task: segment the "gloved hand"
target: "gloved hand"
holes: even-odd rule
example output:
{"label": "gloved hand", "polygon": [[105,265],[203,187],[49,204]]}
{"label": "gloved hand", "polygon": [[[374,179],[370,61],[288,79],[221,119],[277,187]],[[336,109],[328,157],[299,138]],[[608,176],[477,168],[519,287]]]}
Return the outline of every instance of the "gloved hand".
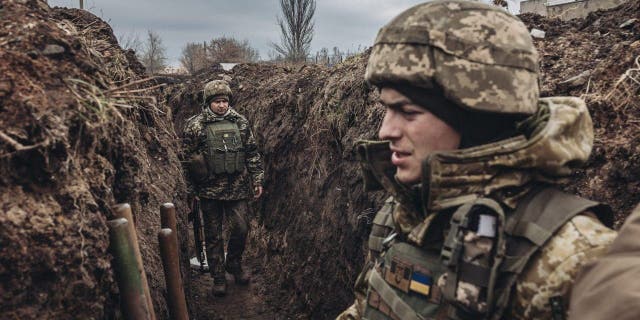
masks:
{"label": "gloved hand", "polygon": [[263,193],[263,187],[259,185],[254,187],[254,199],[258,199]]}

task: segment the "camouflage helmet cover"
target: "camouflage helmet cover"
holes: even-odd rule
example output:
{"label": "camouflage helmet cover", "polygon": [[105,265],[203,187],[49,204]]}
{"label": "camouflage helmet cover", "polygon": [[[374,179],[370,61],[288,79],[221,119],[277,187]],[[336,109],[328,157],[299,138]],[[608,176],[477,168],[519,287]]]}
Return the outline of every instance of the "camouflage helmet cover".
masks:
{"label": "camouflage helmet cover", "polygon": [[442,88],[447,98],[464,108],[489,112],[516,114],[531,114],[536,110],[539,96],[538,80],[539,76],[538,55],[526,27],[519,19],[500,8],[477,2],[453,0],[427,2],[413,7],[402,13],[379,31],[368,62],[365,77],[372,84],[380,86],[389,83],[401,84],[406,83],[417,87],[432,88],[437,85]]}
{"label": "camouflage helmet cover", "polygon": [[208,102],[212,97],[217,96],[221,96],[219,95],[226,96],[230,99],[232,95],[232,92],[229,85],[226,81],[222,80],[214,80],[205,84],[203,92],[203,97],[205,102]]}

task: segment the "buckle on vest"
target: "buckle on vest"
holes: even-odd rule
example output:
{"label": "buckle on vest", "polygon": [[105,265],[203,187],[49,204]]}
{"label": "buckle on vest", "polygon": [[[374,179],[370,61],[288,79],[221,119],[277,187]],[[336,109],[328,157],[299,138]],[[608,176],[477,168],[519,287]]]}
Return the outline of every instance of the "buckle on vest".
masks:
{"label": "buckle on vest", "polygon": [[382,240],[381,244],[384,250],[389,249],[389,248],[393,243],[398,234],[399,233],[393,232],[392,233]]}
{"label": "buckle on vest", "polygon": [[443,265],[447,267],[455,267],[462,253],[463,245],[462,239],[463,235],[462,231],[468,229],[469,223],[469,216],[465,214],[463,215],[455,215],[451,218],[450,229],[442,248],[441,257]]}

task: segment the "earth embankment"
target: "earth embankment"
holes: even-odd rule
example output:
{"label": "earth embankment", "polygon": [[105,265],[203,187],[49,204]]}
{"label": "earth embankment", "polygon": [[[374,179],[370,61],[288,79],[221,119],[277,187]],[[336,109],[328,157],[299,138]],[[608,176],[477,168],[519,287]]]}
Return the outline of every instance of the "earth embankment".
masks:
{"label": "earth embankment", "polygon": [[142,73],[143,69],[133,54],[120,49],[109,25],[86,11],[70,9],[51,9],[42,1],[8,1],[0,2],[0,160],[0,313],[4,319],[93,319],[118,317],[118,295],[110,260],[107,221],[112,215],[111,206],[125,201],[131,204],[156,313],[161,318],[167,317],[162,266],[158,251],[157,233],[160,227],[159,206],[165,202],[175,202],[178,208],[181,234],[186,234],[184,220],[184,184],[177,155],[179,144],[172,125],[171,112],[162,101],[159,88]]}

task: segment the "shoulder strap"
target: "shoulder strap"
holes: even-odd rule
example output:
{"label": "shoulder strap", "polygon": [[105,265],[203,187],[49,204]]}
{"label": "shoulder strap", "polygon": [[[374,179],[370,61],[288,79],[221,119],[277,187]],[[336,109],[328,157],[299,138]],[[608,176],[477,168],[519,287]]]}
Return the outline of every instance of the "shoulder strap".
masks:
{"label": "shoulder strap", "polygon": [[395,207],[395,203],[392,196],[386,200],[386,201],[383,207],[377,212],[373,221],[373,224],[371,232],[369,236],[368,243],[369,249],[380,253],[383,249],[383,241],[389,234],[394,227],[393,219],[392,215]]}
{"label": "shoulder strap", "polygon": [[506,254],[501,267],[502,279],[498,285],[502,287],[501,294],[497,297],[496,306],[492,319],[500,319],[508,305],[512,290],[516,281],[526,266],[531,257],[566,223],[577,215],[585,211],[594,212],[604,224],[610,226],[613,221],[613,216],[609,207],[599,203],[566,193],[554,188],[543,188],[533,191],[520,202],[514,212],[507,216],[505,232],[507,236],[507,247]]}

